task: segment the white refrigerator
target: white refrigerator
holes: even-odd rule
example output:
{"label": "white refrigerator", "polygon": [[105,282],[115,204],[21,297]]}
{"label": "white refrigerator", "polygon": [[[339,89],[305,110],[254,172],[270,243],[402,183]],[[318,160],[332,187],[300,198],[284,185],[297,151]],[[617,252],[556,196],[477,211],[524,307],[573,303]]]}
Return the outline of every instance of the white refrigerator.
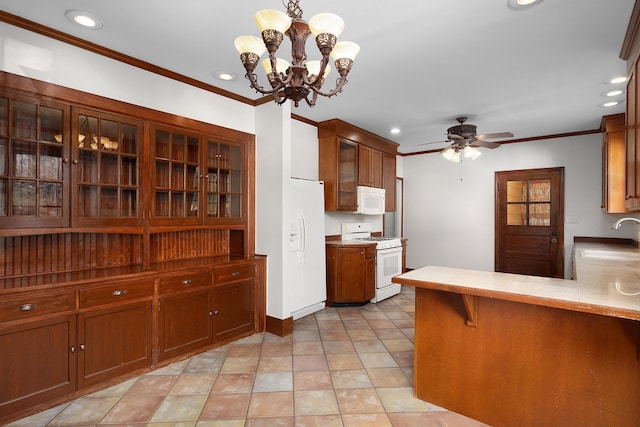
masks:
{"label": "white refrigerator", "polygon": [[292,292],[290,299],[293,321],[308,315],[324,308],[326,299],[325,233],[324,228],[324,182],[292,178],[290,182],[291,196],[291,202],[289,210],[289,246],[288,267],[286,272],[289,288]]}

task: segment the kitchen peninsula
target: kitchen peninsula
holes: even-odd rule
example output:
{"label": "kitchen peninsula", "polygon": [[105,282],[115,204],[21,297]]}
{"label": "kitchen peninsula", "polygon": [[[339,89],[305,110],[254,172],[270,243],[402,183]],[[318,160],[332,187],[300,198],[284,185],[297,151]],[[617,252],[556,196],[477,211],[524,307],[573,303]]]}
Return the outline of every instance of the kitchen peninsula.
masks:
{"label": "kitchen peninsula", "polygon": [[415,348],[415,394],[419,398],[495,426],[534,426],[567,425],[594,426],[637,426],[640,419],[640,252],[634,247],[591,243],[576,243],[574,253],[575,280],[567,280],[430,266],[411,271],[395,278],[394,282],[416,287]]}

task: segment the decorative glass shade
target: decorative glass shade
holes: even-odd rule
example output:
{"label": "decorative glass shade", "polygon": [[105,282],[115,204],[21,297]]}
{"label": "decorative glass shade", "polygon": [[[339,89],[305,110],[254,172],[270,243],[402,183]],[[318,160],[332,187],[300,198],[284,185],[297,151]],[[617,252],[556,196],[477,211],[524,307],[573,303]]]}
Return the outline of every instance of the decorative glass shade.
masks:
{"label": "decorative glass shade", "polygon": [[[289,62],[285,60],[280,58],[276,58],[276,69],[278,73],[281,73],[286,74],[287,69],[291,66]],[[269,58],[265,58],[261,63],[263,68],[267,74],[272,72],[271,63]]]}
{"label": "decorative glass shade", "polygon": [[240,36],[235,39],[234,44],[236,48],[240,54],[248,52],[252,52],[259,56],[263,54],[266,50],[266,47],[264,43],[260,38],[253,36]]}
{"label": "decorative glass shade", "polygon": [[455,162],[459,162],[460,160],[459,152],[457,152],[454,148],[450,147],[446,149],[441,153],[444,158],[450,161]]}
{"label": "decorative glass shade", "polygon": [[331,57],[335,60],[345,58],[350,59],[354,61],[360,50],[359,44],[351,42],[345,41],[336,43],[336,44],[331,53]]}
{"label": "decorative glass shade", "polygon": [[276,10],[266,9],[268,10],[262,10],[256,13],[254,17],[255,22],[261,32],[268,30],[275,30],[281,33],[285,33],[291,24],[291,18],[283,12]]}
{"label": "decorative glass shade", "polygon": [[463,150],[464,152],[464,156],[465,158],[469,158],[472,160],[474,160],[481,156],[481,151],[473,147],[469,146],[465,146]]}
{"label": "decorative glass shade", "polygon": [[[320,69],[321,62],[318,60],[314,60],[306,62],[305,66],[310,76],[318,76]],[[325,68],[324,75],[321,77],[326,78],[327,76],[331,71],[331,67],[328,64]]]}
{"label": "decorative glass shade", "polygon": [[343,20],[337,15],[330,13],[320,13],[311,18],[308,23],[309,29],[315,37],[319,34],[326,33],[332,34],[337,37],[342,33],[345,25]]}

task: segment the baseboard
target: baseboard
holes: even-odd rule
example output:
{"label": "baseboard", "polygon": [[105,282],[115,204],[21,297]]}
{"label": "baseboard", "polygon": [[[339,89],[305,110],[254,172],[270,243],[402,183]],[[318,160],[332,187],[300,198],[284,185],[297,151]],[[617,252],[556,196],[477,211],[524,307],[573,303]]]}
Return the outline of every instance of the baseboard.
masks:
{"label": "baseboard", "polygon": [[292,334],[293,330],[293,318],[291,317],[284,319],[278,319],[267,315],[266,320],[266,331],[275,335],[283,337]]}

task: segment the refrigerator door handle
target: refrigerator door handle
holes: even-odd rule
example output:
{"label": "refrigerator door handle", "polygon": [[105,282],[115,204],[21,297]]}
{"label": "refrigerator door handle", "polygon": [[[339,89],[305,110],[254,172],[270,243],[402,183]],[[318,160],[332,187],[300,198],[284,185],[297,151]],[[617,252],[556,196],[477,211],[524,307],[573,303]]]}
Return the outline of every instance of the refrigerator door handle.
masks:
{"label": "refrigerator door handle", "polygon": [[301,263],[305,261],[304,260],[306,252],[306,240],[307,236],[306,223],[304,218],[304,214],[299,216],[300,227],[301,241],[300,254],[299,258]]}

